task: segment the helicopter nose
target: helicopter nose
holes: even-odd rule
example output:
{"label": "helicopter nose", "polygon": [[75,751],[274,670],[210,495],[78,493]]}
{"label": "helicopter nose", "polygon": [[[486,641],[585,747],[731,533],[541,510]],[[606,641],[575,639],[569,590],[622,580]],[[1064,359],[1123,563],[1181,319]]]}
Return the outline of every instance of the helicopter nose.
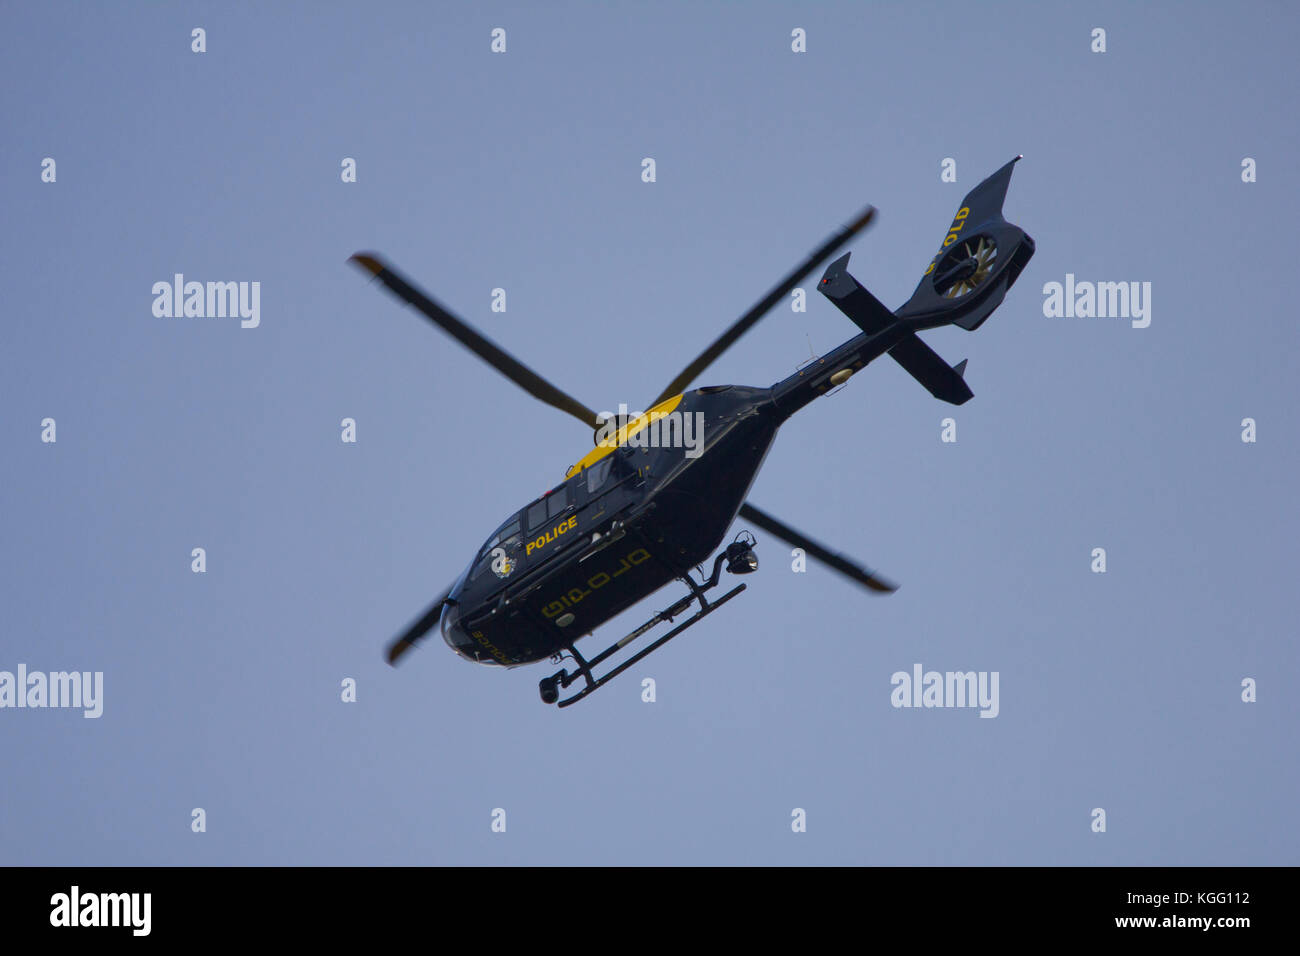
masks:
{"label": "helicopter nose", "polygon": [[440,627],[445,642],[460,656],[471,661],[477,661],[477,656],[474,652],[474,643],[461,622],[461,612],[458,604],[449,602],[444,608],[440,620]]}

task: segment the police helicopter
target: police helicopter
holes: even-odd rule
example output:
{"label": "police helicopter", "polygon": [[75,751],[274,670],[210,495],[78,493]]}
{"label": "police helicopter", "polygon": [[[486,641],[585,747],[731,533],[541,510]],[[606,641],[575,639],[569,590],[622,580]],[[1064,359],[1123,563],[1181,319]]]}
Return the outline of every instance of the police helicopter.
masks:
{"label": "police helicopter", "polygon": [[[545,660],[574,663],[539,681],[541,700],[564,707],[582,699],[740,594],[744,582],[710,599],[724,569],[740,576],[758,569],[754,535],[744,530],[716,554],[708,577],[703,570],[737,516],[875,592],[891,592],[896,586],[867,568],[819,543],[745,499],[781,424],[810,402],[836,389],[872,360],[887,353],[939,400],[959,405],[973,397],[964,377],[966,361],[951,367],[919,338],[916,332],[950,324],[974,332],[996,309],[1035,251],[1034,241],[1003,217],[1002,208],[1018,156],[967,193],[911,298],[892,313],[847,271],[848,253],[831,263],[816,287],[860,329],[859,334],[769,387],[718,385],[686,389],[690,383],[821,263],[872,222],[875,210],[870,206],[815,251],[678,374],[640,415],[601,416],[531,370],[437,303],[374,253],[358,253],[350,259],[475,354],[538,399],[595,428],[595,446],[566,471],[565,480],[500,522],[458,578],[388,647],[388,662],[394,663],[436,626],[455,653],[475,663],[512,667]],[[688,592],[608,647],[587,659],[577,648],[577,640],[676,579]],[[599,677],[595,669],[661,624],[669,624],[695,607],[694,613]],[[582,688],[561,701],[561,692],[580,680]]]}

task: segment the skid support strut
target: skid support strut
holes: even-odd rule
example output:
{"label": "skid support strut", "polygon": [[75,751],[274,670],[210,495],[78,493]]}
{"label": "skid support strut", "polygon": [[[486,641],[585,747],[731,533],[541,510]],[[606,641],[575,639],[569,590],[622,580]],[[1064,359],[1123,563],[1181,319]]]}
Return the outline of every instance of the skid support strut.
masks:
{"label": "skid support strut", "polygon": [[[689,572],[680,577],[691,592],[589,660],[585,659],[572,643],[565,648],[578,666],[574,671],[564,669],[538,683],[543,702],[566,707],[584,698],[714,611],[745,589],[743,582],[712,602],[704,594],[718,584],[723,560],[727,557],[725,553],[717,556],[711,577],[700,583],[695,582]],[[649,645],[599,678],[592,670],[661,622],[669,622],[686,611],[695,602],[699,602],[699,609],[691,616]],[[586,680],[586,687],[567,699],[559,700],[559,689],[568,687],[581,678]]]}

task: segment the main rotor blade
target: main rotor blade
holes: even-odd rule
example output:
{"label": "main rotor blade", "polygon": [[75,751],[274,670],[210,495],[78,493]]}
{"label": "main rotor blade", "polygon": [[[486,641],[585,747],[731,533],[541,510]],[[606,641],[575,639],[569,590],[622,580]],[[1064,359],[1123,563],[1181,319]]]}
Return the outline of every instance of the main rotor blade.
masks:
{"label": "main rotor blade", "polygon": [[870,589],[881,592],[894,592],[897,586],[841,554],[831,550],[747,502],[741,505],[740,515],[776,537],[804,550],[807,554]]}
{"label": "main rotor blade", "polygon": [[350,261],[369,272],[391,290],[466,347],[536,398],[579,419],[590,427],[597,428],[601,424],[596,413],[531,370],[473,328],[459,319],[375,255],[370,253],[359,253],[350,257]]}
{"label": "main rotor blade", "polygon": [[395,666],[400,658],[431,630],[438,625],[443,607],[450,594],[450,587],[424,613],[421,617],[411,624],[406,631],[389,645],[386,656],[389,664]]}
{"label": "main rotor blade", "polygon": [[694,379],[821,263],[870,223],[875,213],[874,207],[868,206],[853,222],[832,236],[803,263],[787,276],[764,297],[729,328],[677,376],[648,407],[653,407],[666,399],[678,394]]}

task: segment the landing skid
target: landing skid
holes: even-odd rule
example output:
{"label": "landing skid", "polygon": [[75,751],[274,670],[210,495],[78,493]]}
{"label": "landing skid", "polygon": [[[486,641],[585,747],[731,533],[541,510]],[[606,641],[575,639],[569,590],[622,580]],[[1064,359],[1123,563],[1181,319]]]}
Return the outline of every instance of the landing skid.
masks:
{"label": "landing skid", "polygon": [[[711,603],[704,593],[717,585],[723,560],[728,556],[724,553],[717,556],[711,577],[700,583],[695,582],[688,572],[680,578],[692,591],[666,609],[655,614],[652,618],[588,661],[580,653],[572,643],[565,648],[578,666],[575,671],[562,670],[538,683],[543,703],[558,703],[558,707],[566,707],[584,698],[653,652],[746,589],[743,582]],[[697,600],[699,604],[699,610],[658,639],[599,678],[594,675],[593,668],[600,664],[661,622],[670,622],[689,608]],[[559,700],[559,688],[567,688],[581,678],[585,679],[586,685],[582,690],[567,699]]]}

